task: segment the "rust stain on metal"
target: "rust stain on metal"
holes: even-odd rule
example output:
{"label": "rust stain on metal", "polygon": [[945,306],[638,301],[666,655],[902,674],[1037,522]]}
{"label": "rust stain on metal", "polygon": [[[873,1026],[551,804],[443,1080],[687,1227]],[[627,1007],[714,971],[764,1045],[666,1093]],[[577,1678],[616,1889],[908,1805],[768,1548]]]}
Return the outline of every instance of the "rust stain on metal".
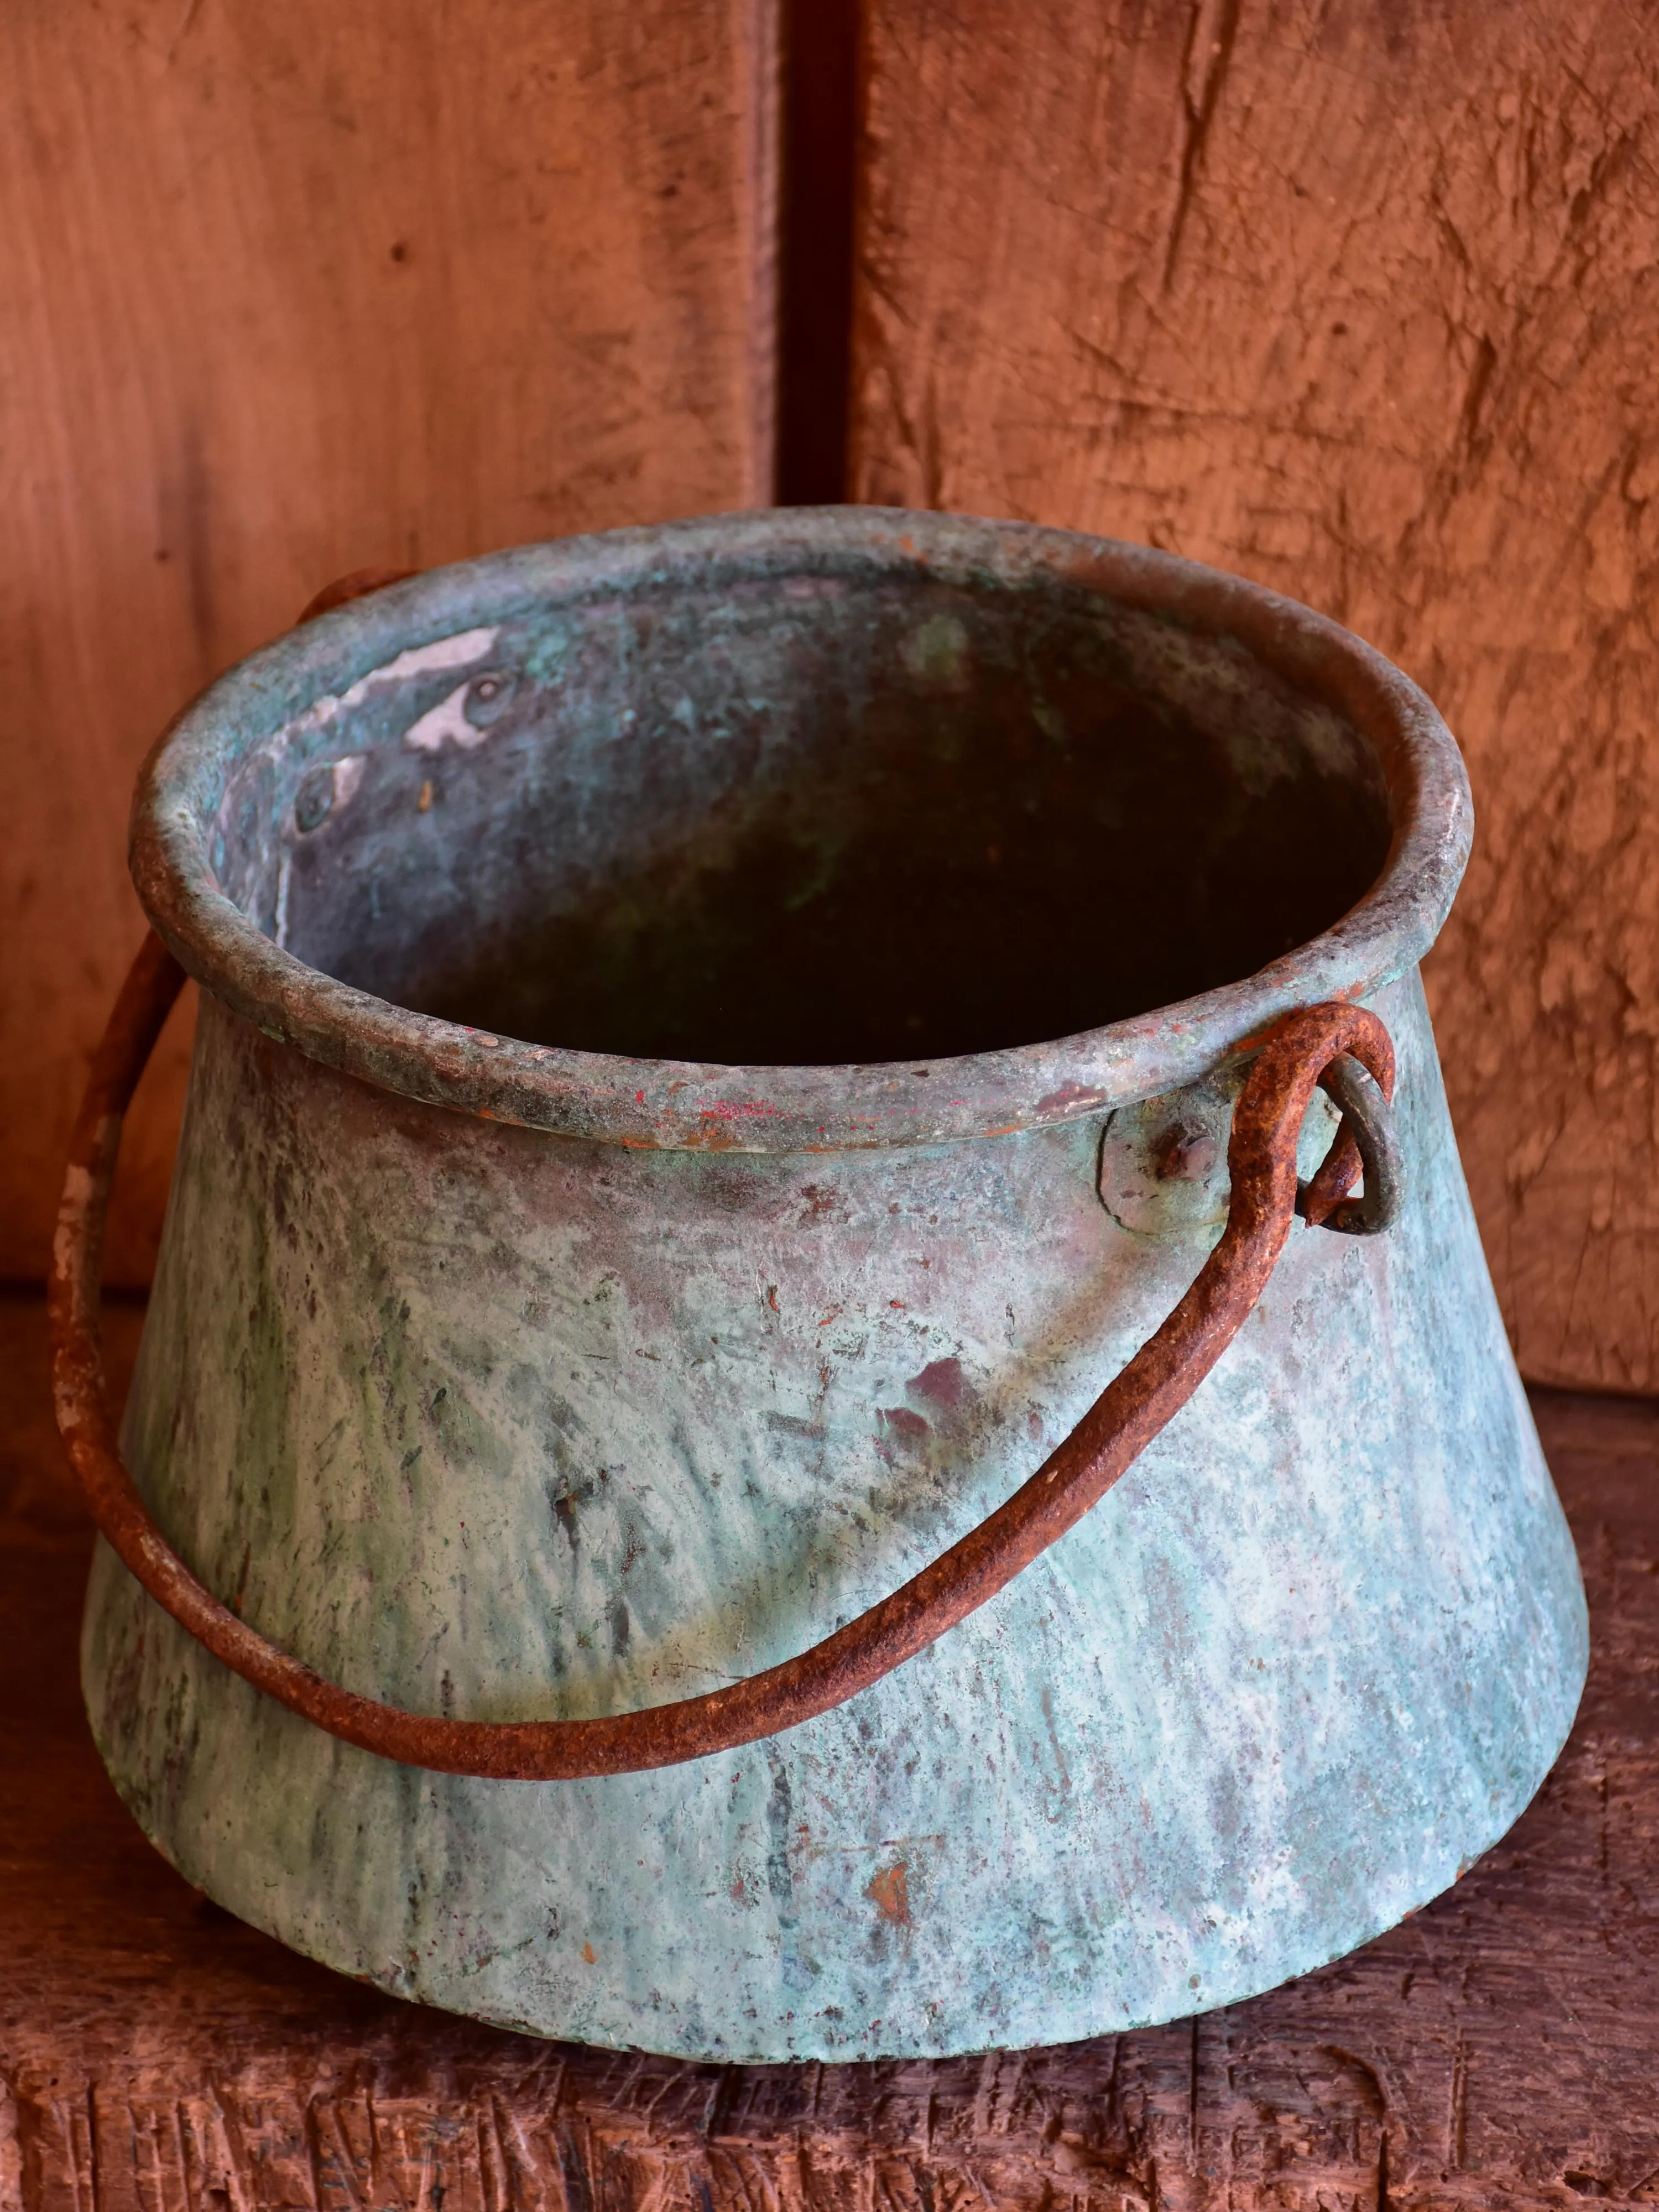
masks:
{"label": "rust stain on metal", "polygon": [[949,1357],[929,1363],[907,1386],[911,1394],[951,1413],[961,1407],[971,1392],[959,1358]]}
{"label": "rust stain on metal", "polygon": [[884,1427],[903,1440],[918,1443],[932,1435],[932,1426],[926,1419],[906,1407],[896,1407],[879,1409],[878,1418]]}
{"label": "rust stain on metal", "polygon": [[1217,1149],[1215,1139],[1207,1130],[1194,1123],[1176,1122],[1153,1147],[1152,1162],[1154,1174],[1160,1181],[1199,1181],[1209,1174],[1216,1163]]}
{"label": "rust stain on metal", "polygon": [[1096,1087],[1067,1083],[1037,1100],[1033,1111],[1035,1116],[1042,1120],[1054,1115],[1070,1116],[1079,1110],[1098,1106],[1106,1102],[1107,1094]]}
{"label": "rust stain on metal", "polygon": [[902,1860],[878,1871],[866,1887],[866,1894],[884,1918],[896,1926],[908,1926],[911,1921],[907,1863]]}

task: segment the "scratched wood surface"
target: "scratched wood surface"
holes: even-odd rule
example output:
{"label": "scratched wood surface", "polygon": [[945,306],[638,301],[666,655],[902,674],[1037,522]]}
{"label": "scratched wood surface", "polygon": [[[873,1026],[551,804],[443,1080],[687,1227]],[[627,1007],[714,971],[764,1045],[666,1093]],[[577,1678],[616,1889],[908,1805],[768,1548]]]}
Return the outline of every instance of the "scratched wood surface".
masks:
{"label": "scratched wood surface", "polygon": [[1426,684],[1467,747],[1480,818],[1475,863],[1428,978],[1475,1204],[1524,1371],[1541,1381],[1659,1389],[1659,663],[1652,635],[1659,568],[1659,455],[1652,366],[1659,343],[1659,11],[1618,0],[869,0],[851,495],[1019,516],[1149,541],[1238,571],[1313,603],[1370,638]]}
{"label": "scratched wood surface", "polygon": [[[0,1298],[0,2212],[1531,2212],[1531,2208],[1659,2203],[1659,1412],[1643,1402],[1542,1394],[1540,1419],[1586,1565],[1594,1624],[1593,1674],[1577,1730],[1553,1776],[1511,1836],[1446,1897],[1363,1952],[1285,1990],[1193,2022],[1080,2045],[934,2064],[720,2069],[538,2044],[392,2001],[292,1957],[200,1899],[151,1851],[117,1803],[86,1738],[75,1682],[75,1641],[88,1533],[61,1486],[44,1393],[44,1330],[38,1304]],[[116,1366],[131,1359],[138,1312],[115,1312]]]}
{"label": "scratched wood surface", "polygon": [[[115,985],[143,931],[123,862],[127,805],[138,761],[167,720],[214,674],[289,623],[323,583],[362,566],[433,565],[523,539],[766,501],[771,472],[771,0],[453,0],[442,8],[302,0],[57,0],[0,9],[0,744],[6,800],[0,865],[0,1276],[42,1276],[70,1118]],[[139,1115],[112,1238],[112,1277],[149,1279],[189,1030],[181,1017]]]}

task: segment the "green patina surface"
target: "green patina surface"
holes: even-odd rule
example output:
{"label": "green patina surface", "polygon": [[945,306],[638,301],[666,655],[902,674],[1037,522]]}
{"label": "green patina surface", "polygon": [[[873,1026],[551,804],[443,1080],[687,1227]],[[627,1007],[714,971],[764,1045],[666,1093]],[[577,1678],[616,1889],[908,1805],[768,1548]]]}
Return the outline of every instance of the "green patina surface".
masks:
{"label": "green patina surface", "polygon": [[[1395,1037],[1407,1205],[1393,1231],[1363,1241],[1297,1228],[1257,1310],[1199,1393],[1096,1511],[990,1604],[868,1693],[782,1737],[673,1770],[575,1784],[487,1783],[410,1771],[335,1742],[225,1674],[100,1553],[88,1604],[83,1674],[98,1744],[135,1815],[191,1881],[295,1947],[400,1993],[541,2033],[723,2059],[848,2058],[1066,2040],[1231,2002],[1342,1954],[1435,1894],[1504,1831],[1536,1789],[1571,1725],[1587,1656],[1578,1571],[1508,1352],[1462,1184],[1415,963],[1449,893],[1419,888],[1389,963],[1344,909],[1343,868],[1376,872],[1375,792],[1352,726],[1211,656],[1140,638],[1136,681],[1179,694],[1181,712],[1087,711],[1104,664],[1046,608],[1034,634],[1071,655],[1072,690],[1020,644],[987,714],[1000,613],[886,573],[882,605],[855,623],[819,578],[774,623],[607,601],[600,636],[565,605],[493,619],[477,575],[459,571],[447,628],[416,592],[402,638],[363,617],[370,670],[469,623],[471,641],[321,717],[256,661],[210,768],[161,764],[159,792],[198,779],[200,833],[248,926],[289,944],[262,1028],[297,1034],[310,971],[379,944],[385,1034],[446,1039],[397,1013],[440,969],[422,933],[447,929],[487,982],[518,941],[523,1030],[464,1039],[464,1071],[497,1050],[525,1072],[507,1121],[364,1083],[205,1000],[164,1249],[125,1433],[129,1461],[167,1533],[209,1585],[270,1636],[349,1686],[423,1711],[490,1718],[616,1711],[709,1687],[790,1656],[896,1585],[1010,1493],[1173,1306],[1212,1243],[1225,1203],[1224,1158],[1176,1182],[1156,1172],[1172,1127],[1225,1133],[1234,987],[1164,1011],[1113,1060],[1109,1030],[1019,1060],[1020,968],[1047,957],[1086,1012],[1094,943],[1006,902],[983,810],[1076,806],[1092,759],[1114,803],[1162,763],[1179,805],[1146,817],[1149,852],[1185,805],[1206,818],[1198,869],[1281,801],[1344,848],[1310,876],[1316,944],[1251,980],[1249,1005],[1351,969]],[[902,856],[864,804],[805,804],[849,744],[857,790],[886,762],[919,879],[989,907],[1018,954],[955,1006],[990,1024],[987,1054],[894,1063],[933,1115],[992,1117],[1021,1066],[1056,1089],[1052,1123],[1005,1135],[750,1149],[745,1098],[806,1098],[800,1072],[596,1060],[581,1114],[615,1114],[612,1143],[516,1122],[564,1111],[533,1055],[583,1002],[660,1053],[662,949],[703,960],[710,1023],[752,969],[764,1018],[787,1028],[814,1008],[787,914],[852,912]],[[1279,908],[1218,900],[1175,930],[1143,887],[1100,988],[1160,975],[1172,941],[1216,965]],[[863,940],[861,1006],[824,995],[822,1023],[903,1023],[952,939]],[[573,1000],[544,939],[513,933],[559,902],[614,958],[608,990]],[[840,698],[877,700],[870,724],[798,704],[840,654]],[[708,1149],[672,1102],[689,1086],[733,1140]],[[945,770],[982,785],[928,844]],[[750,766],[738,773],[718,696],[747,702]],[[795,859],[755,895],[754,840],[783,836]],[[847,1071],[848,1097],[884,1097],[882,1069]],[[672,1135],[638,1142],[634,1090]],[[1304,1139],[1309,1168],[1331,1133],[1317,1106]]]}

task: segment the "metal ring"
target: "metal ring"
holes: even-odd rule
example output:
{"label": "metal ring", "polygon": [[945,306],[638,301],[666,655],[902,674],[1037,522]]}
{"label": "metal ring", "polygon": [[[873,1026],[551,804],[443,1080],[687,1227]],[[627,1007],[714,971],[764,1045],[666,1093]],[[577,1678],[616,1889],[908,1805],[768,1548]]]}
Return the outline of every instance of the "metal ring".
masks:
{"label": "metal ring", "polygon": [[[1345,1053],[1333,1060],[1321,1073],[1320,1085],[1342,1110],[1342,1124],[1327,1161],[1312,1182],[1298,1182],[1296,1212],[1314,1224],[1349,1235],[1369,1236],[1386,1231],[1398,1218],[1404,1200],[1405,1169],[1389,1099],[1369,1072],[1353,1055]],[[1357,1152],[1364,1178],[1360,1197],[1322,1200],[1319,1187],[1333,1179],[1327,1174],[1350,1142]]]}

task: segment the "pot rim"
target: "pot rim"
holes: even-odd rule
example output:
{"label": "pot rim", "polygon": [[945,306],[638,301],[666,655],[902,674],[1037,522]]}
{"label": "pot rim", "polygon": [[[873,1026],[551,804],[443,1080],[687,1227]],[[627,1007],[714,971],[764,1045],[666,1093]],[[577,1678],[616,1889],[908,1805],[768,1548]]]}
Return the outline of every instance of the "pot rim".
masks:
{"label": "pot rim", "polygon": [[[189,974],[234,1012],[312,1058],[394,1093],[533,1129],[646,1149],[787,1153],[939,1144],[1056,1126],[1179,1088],[1244,1060],[1280,1015],[1320,1000],[1366,1000],[1419,961],[1445,921],[1469,854],[1473,803],[1456,743],[1424,692],[1376,650],[1328,617],[1249,581],[1154,549],[1022,523],[890,508],[763,509],[514,548],[420,575],[325,614],[255,653],[210,686],[164,732],[142,769],[133,802],[129,865],[149,921]],[[537,1045],[422,1015],[336,981],[277,947],[221,890],[210,860],[210,834],[226,777],[245,749],[407,648],[550,604],[604,599],[670,585],[906,571],[973,589],[1018,591],[1042,580],[1091,592],[1197,634],[1230,639],[1297,690],[1343,714],[1378,756],[1395,828],[1385,864],[1368,892],[1329,928],[1245,978],[1141,1015],[1065,1037],[933,1060],[757,1067],[644,1059]]]}

